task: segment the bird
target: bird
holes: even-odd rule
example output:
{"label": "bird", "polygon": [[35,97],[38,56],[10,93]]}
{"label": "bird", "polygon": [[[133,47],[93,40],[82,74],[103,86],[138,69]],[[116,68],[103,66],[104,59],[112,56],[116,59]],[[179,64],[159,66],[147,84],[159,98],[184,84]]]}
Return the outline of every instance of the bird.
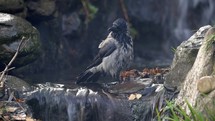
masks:
{"label": "bird", "polygon": [[95,57],[92,63],[77,77],[76,84],[80,84],[93,83],[97,82],[100,76],[103,75],[103,76],[108,75],[116,79],[118,79],[121,71],[129,68],[129,67],[132,63],[134,57],[133,50],[133,41],[128,30],[128,25],[126,21],[122,18],[119,18],[114,21],[112,25],[108,30],[109,33],[107,37],[98,45],[99,50],[98,54]]}

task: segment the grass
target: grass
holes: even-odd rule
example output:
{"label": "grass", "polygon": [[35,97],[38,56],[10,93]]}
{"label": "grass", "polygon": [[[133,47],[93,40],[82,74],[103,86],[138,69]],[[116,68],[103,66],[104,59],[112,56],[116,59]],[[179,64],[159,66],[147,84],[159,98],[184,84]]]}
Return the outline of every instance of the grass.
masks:
{"label": "grass", "polygon": [[[206,109],[206,111],[207,117],[190,105],[190,103],[186,101],[186,103],[190,112],[190,115],[187,115],[185,110],[184,109],[183,110],[181,106],[177,106],[174,102],[170,102],[166,101],[167,105],[164,109],[161,115],[161,112],[159,112],[156,108],[157,117],[156,117],[158,121],[166,120],[171,121],[215,121],[215,112],[214,110]],[[170,113],[166,113],[169,115],[165,115],[164,112],[168,112]],[[164,115],[163,117],[162,115],[163,113]],[[215,104],[214,105],[215,107]]]}

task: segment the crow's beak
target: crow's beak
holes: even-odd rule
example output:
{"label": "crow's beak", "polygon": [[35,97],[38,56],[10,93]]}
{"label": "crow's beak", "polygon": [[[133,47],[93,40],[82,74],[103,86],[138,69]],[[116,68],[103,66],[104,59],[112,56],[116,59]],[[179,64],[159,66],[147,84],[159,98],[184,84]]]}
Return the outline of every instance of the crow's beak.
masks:
{"label": "crow's beak", "polygon": [[118,29],[114,26],[110,27],[108,30],[109,32],[113,31],[113,32],[117,30]]}

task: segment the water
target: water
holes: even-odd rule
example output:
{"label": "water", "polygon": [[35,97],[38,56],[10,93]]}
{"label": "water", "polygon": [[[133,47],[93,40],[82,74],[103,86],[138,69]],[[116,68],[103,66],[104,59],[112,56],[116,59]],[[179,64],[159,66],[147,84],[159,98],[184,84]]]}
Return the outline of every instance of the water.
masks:
{"label": "water", "polygon": [[27,97],[28,103],[32,108],[34,113],[34,117],[37,119],[40,119],[44,121],[131,121],[132,117],[130,112],[128,108],[124,105],[124,101],[120,99],[114,98],[111,95],[104,92],[104,93],[95,92],[91,90],[86,88],[82,88],[66,89],[63,85],[57,84],[49,85],[51,84],[39,84],[37,88],[33,91],[24,94]]}
{"label": "water", "polygon": [[[178,0],[178,19],[176,19],[176,25],[174,29],[174,34],[179,41],[183,41],[188,38],[192,34],[194,30],[199,28],[200,27],[204,25],[210,24],[214,24],[214,19],[213,19],[215,16],[214,17],[215,9],[215,1],[213,0]],[[198,28],[196,28],[197,26]]]}

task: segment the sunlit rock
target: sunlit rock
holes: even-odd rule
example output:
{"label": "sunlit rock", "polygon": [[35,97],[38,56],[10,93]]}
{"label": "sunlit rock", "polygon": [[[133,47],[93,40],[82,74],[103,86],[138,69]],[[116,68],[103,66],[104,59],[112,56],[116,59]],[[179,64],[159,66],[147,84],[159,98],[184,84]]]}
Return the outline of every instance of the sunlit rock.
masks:
{"label": "sunlit rock", "polygon": [[188,109],[186,102],[187,101],[189,102],[191,106],[196,106],[197,104],[197,98],[198,98],[200,94],[198,90],[197,89],[197,80],[204,76],[211,75],[213,71],[214,63],[214,59],[215,45],[213,44],[214,40],[215,28],[213,27],[211,27],[206,33],[204,37],[204,39],[198,53],[194,63],[192,67],[187,74],[180,92],[176,100],[176,103],[183,107],[188,114],[190,113],[189,107]]}
{"label": "sunlit rock", "polygon": [[172,65],[171,66],[170,72],[166,75],[166,79],[165,84],[171,86],[176,86],[181,87],[181,85],[184,81],[188,73],[192,67],[196,59],[200,46],[201,46],[204,39],[205,34],[210,27],[211,29],[211,26],[209,25],[201,27],[194,35],[193,35],[186,41],[182,42],[180,46],[178,46],[175,52],[175,53]]}
{"label": "sunlit rock", "polygon": [[205,76],[201,78],[197,81],[197,89],[198,89],[200,93],[208,93],[215,89],[215,77],[213,76]]}

